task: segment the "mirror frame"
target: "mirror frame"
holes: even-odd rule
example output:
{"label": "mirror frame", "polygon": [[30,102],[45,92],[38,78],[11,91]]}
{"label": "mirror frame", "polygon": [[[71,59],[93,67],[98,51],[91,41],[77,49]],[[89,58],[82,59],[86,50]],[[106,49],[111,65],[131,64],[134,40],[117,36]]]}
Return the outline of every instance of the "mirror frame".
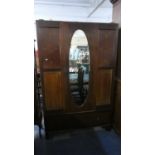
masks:
{"label": "mirror frame", "polygon": [[[72,34],[70,41],[69,51],[68,58],[68,67],[69,75],[68,73],[69,87],[69,91],[71,99],[71,102],[75,104],[74,105],[80,106],[84,106],[86,103],[88,99],[90,87],[90,83],[91,71],[91,55],[90,48],[87,35],[86,34],[84,30],[80,29],[76,29]],[[88,84],[87,88],[88,87],[86,96],[84,97],[83,101],[80,102],[80,104],[76,102],[73,102],[73,98],[74,98],[72,94],[70,78],[70,56],[72,44],[73,39],[77,32],[77,31],[81,31],[84,35],[85,39],[87,43],[88,51],[89,55],[88,56],[89,63],[88,67],[89,65],[88,74]]]}

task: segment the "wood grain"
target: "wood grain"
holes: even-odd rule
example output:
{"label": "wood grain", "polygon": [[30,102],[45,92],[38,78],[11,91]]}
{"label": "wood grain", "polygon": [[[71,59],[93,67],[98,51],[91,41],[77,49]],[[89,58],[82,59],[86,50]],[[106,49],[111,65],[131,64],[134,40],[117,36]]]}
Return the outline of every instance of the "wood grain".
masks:
{"label": "wood grain", "polygon": [[112,70],[110,69],[102,69],[98,71],[97,83],[96,88],[96,103],[97,107],[99,105],[104,105],[111,104],[111,99],[110,101],[111,95],[112,79]]}
{"label": "wood grain", "polygon": [[64,97],[62,90],[62,76],[61,72],[44,72],[44,87],[45,101],[45,105],[47,110],[53,110],[62,109],[64,108],[64,104],[63,95]]}
{"label": "wood grain", "polygon": [[116,58],[115,41],[116,43],[116,31],[112,30],[100,30],[99,33],[99,47],[98,62],[99,67],[103,67],[101,66],[108,67],[113,67],[115,66]]}
{"label": "wood grain", "polygon": [[43,69],[60,68],[61,64],[60,56],[59,43],[59,29],[57,28],[40,28],[38,31],[39,38],[38,42],[39,46],[39,54],[41,59],[40,59],[42,66]]}

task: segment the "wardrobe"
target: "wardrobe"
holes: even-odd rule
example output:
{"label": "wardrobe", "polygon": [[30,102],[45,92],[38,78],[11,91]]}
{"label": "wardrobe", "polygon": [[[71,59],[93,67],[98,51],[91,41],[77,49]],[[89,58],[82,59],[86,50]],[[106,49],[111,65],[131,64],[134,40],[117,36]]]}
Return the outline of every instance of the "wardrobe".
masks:
{"label": "wardrobe", "polygon": [[[52,21],[36,20],[37,30],[37,37],[39,56],[40,72],[41,76],[42,86],[44,105],[44,119],[46,135],[48,137],[49,133],[60,130],[80,128],[90,127],[99,125],[109,129],[112,126],[114,105],[113,106],[114,84],[117,51],[118,25],[114,23],[95,23],[73,22],[64,22]],[[69,75],[70,73],[70,64],[69,60],[70,56],[71,43],[74,33],[78,30],[83,31],[87,40],[89,48],[89,63],[85,63],[89,67],[89,71],[87,72],[89,76],[89,85],[87,81],[86,91],[85,99],[79,104],[74,103],[73,98],[71,91],[71,87]]]}

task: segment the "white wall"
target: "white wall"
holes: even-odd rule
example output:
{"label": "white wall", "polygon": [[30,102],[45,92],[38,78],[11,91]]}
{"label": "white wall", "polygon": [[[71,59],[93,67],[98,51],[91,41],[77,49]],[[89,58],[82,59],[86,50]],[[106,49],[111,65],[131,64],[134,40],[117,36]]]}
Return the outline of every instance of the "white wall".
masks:
{"label": "white wall", "polygon": [[57,1],[52,1],[52,3],[47,2],[47,0],[46,1],[46,3],[41,2],[41,3],[36,0],[35,1],[35,7],[34,9],[35,19],[55,20],[62,21],[77,21],[86,22],[84,21],[91,22],[112,22],[112,4],[108,1],[110,0],[105,0],[105,1],[95,12],[91,17],[88,17],[89,14],[95,6],[94,4],[93,6],[92,0],[90,1],[91,3],[87,3],[88,0],[83,1],[83,3],[80,3],[80,1],[74,1],[74,3],[71,3],[71,0],[69,1],[65,1],[69,3],[63,3],[63,1],[62,0],[57,3],[55,2]]}

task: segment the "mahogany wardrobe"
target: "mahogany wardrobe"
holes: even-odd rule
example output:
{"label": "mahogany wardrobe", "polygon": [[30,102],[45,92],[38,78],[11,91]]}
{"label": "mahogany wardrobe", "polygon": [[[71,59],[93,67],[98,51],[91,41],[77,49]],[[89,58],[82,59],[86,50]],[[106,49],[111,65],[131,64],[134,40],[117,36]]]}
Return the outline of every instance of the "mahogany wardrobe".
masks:
{"label": "mahogany wardrobe", "polygon": [[[80,128],[96,126],[101,126],[107,128],[111,128],[113,121],[113,113],[114,83],[117,51],[118,25],[114,23],[95,23],[73,22],[67,22],[49,21],[39,20],[36,21],[37,29],[37,39],[39,55],[40,71],[42,84],[44,107],[44,119],[46,135],[47,137],[51,131],[56,131],[60,130]],[[87,50],[89,46],[89,66],[87,72],[89,75],[89,82],[83,87],[85,91],[85,96],[83,100],[79,100],[76,104],[71,89],[72,85],[70,81],[70,61],[69,63],[71,45],[72,39],[74,35],[77,30],[82,31],[85,35],[88,45]],[[77,48],[84,48],[83,44],[82,46],[77,46]],[[88,62],[82,65],[88,66]],[[76,72],[79,76],[78,72],[73,70],[72,72],[75,73]]]}

